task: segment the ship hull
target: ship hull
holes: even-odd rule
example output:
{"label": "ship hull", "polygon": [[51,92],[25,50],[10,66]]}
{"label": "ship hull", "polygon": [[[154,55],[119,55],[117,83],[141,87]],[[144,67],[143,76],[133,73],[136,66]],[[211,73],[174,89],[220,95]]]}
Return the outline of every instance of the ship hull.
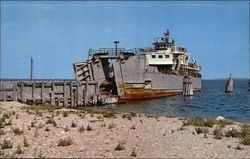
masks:
{"label": "ship hull", "polygon": [[[145,99],[158,98],[172,96],[179,95],[183,93],[183,89],[153,89],[137,88],[132,84],[126,84],[123,86],[119,86],[124,88],[124,93],[123,95],[119,97],[119,102],[125,102],[131,100],[140,100]],[[202,91],[201,90],[201,86],[199,85],[194,85],[194,89],[193,87],[194,92]],[[192,80],[195,81],[196,84],[201,82],[199,81],[202,80],[197,78]],[[178,84],[181,85],[181,84],[182,83]],[[174,85],[177,83],[173,84]],[[167,82],[166,80],[165,82]]]}
{"label": "ship hull", "polygon": [[[177,95],[183,93],[183,80],[184,76],[178,75],[171,75],[162,73],[158,71],[156,67],[152,66],[148,66],[147,63],[146,58],[142,56],[134,56],[122,63],[121,62],[113,63],[114,67],[115,79],[117,90],[119,97],[119,101],[133,100],[137,99],[141,99],[156,98]],[[194,91],[201,91],[201,78],[197,77],[192,77],[192,87]]]}

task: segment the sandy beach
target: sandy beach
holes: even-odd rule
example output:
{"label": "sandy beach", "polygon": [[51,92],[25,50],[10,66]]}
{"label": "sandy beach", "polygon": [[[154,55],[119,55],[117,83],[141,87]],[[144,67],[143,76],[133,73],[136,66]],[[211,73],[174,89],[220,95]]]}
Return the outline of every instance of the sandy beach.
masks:
{"label": "sandy beach", "polygon": [[[61,108],[54,107],[50,109],[46,106],[30,106],[16,102],[0,102],[0,127],[0,157],[24,157],[28,158],[37,157],[44,157],[48,158],[52,157],[79,158],[148,158],[250,158],[250,147],[247,143],[243,143],[241,137],[232,137],[233,135],[228,137],[227,132],[231,130],[241,130],[242,123],[237,123],[221,125],[215,125],[204,127],[188,125],[182,123],[187,123],[188,119],[163,116],[151,116],[143,114],[129,113],[118,113],[99,111],[81,110]],[[215,133],[215,129],[219,129],[221,133],[219,136]]]}

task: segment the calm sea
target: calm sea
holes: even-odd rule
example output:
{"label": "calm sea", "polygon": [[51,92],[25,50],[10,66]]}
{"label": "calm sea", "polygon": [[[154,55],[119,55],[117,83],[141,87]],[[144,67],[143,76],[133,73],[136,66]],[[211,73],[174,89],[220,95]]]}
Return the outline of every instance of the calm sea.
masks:
{"label": "calm sea", "polygon": [[245,122],[250,122],[250,92],[246,89],[248,89],[248,80],[244,79],[234,79],[234,92],[229,94],[224,93],[225,86],[226,84],[226,80],[202,80],[202,91],[198,92],[192,97],[186,98],[181,95],[169,97],[155,99],[151,99],[132,102],[127,103],[123,104],[117,104],[97,107],[97,109],[111,110],[115,111],[124,112],[133,112],[149,114],[160,115],[173,115],[179,117],[192,117],[199,116],[207,118],[215,118],[221,116],[230,119],[234,121]]}

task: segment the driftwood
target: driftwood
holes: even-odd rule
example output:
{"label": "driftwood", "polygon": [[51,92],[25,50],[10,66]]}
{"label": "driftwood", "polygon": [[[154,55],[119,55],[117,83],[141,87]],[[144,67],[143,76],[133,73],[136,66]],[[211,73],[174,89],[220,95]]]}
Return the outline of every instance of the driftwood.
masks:
{"label": "driftwood", "polygon": [[228,78],[225,90],[226,93],[230,93],[233,92],[233,79],[231,73],[229,78]]}

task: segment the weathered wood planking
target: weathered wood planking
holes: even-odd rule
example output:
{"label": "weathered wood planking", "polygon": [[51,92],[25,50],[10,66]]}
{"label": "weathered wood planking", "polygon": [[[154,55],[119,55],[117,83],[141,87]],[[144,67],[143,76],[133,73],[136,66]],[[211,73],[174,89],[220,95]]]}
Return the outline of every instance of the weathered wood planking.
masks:
{"label": "weathered wood planking", "polygon": [[98,89],[98,83],[89,81],[88,82],[84,81],[54,80],[35,80],[31,81],[25,80],[0,80],[0,101],[19,101],[24,102],[30,104],[47,104],[63,106],[68,107],[73,107],[80,106],[93,105],[97,103],[99,94]]}

